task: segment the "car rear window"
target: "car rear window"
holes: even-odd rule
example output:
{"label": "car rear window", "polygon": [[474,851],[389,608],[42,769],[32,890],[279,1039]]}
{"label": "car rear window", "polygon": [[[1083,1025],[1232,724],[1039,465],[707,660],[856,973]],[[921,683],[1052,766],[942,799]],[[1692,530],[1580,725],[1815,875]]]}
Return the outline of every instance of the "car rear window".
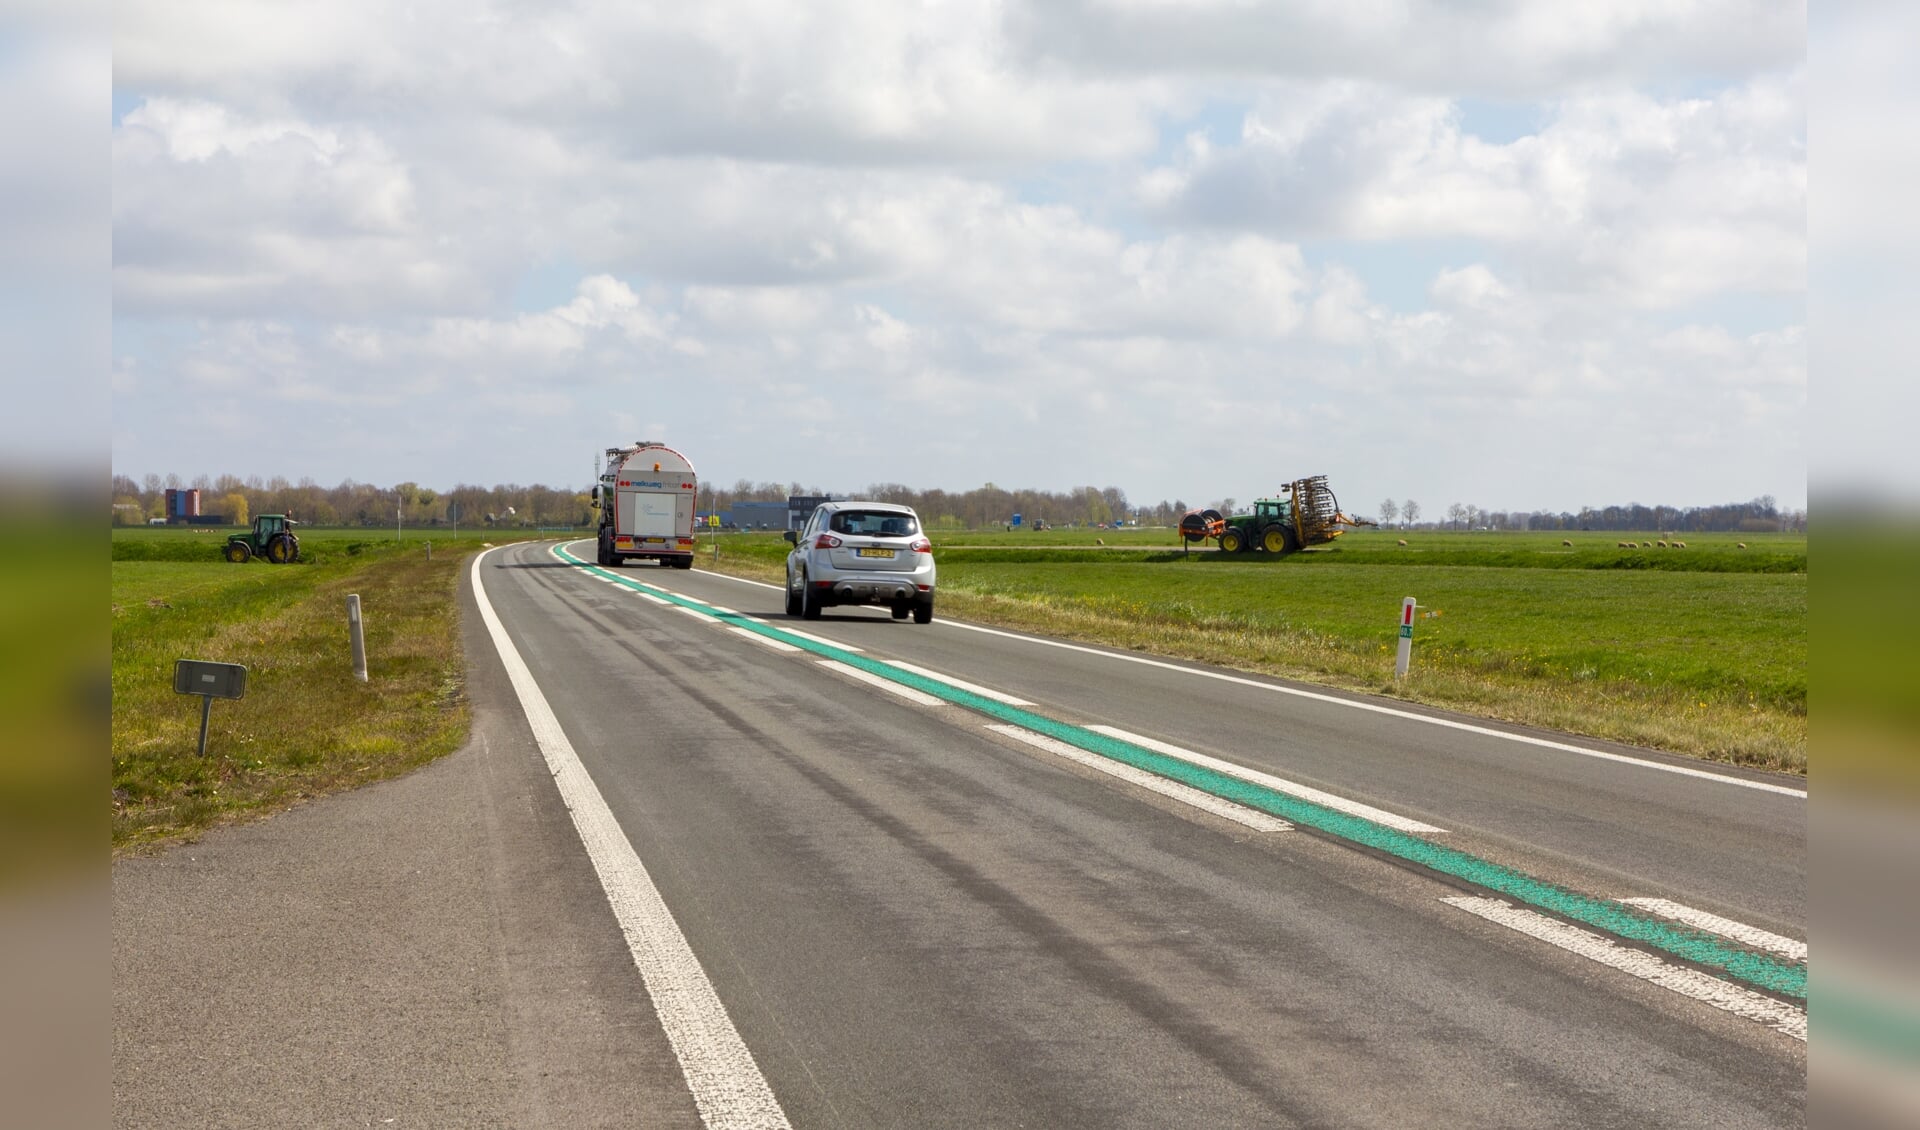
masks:
{"label": "car rear window", "polygon": [[831,517],[830,528],[837,533],[862,536],[906,537],[918,534],[919,528],[916,516],[892,511],[843,510],[835,512]]}

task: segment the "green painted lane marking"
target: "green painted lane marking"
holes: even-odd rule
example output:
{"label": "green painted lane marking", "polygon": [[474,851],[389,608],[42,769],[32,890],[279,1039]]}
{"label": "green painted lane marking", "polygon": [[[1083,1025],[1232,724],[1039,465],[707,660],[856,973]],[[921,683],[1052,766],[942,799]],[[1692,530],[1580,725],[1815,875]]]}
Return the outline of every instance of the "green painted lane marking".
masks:
{"label": "green painted lane marking", "polygon": [[556,546],[553,554],[589,572],[732,625],[869,672],[957,705],[1046,735],[1091,752],[1501,894],[1534,907],[1658,949],[1764,990],[1806,1000],[1807,966],[1732,946],[1716,935],[1646,915],[1616,901],[1573,892],[1491,861],[1148,749],[972,693],[832,645],[798,636],[738,613],[721,613],[706,605],[591,564]]}

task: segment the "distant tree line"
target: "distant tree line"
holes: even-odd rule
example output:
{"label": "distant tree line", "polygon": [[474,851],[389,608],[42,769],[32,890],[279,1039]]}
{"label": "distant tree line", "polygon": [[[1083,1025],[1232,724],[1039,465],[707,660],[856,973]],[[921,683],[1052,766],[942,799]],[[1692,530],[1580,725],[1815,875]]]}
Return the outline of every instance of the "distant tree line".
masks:
{"label": "distant tree line", "polygon": [[[513,484],[486,487],[464,484],[442,491],[407,482],[387,487],[349,480],[324,488],[309,478],[200,476],[188,481],[176,475],[147,474],[140,480],[116,474],[112,481],[114,524],[137,525],[165,516],[166,489],[200,489],[202,514],[220,514],[234,525],[245,525],[254,514],[289,513],[302,521],[320,525],[403,526],[587,526],[596,521],[589,491]],[[1123,522],[1172,527],[1191,505],[1208,505],[1232,513],[1236,502],[1232,497],[1191,504],[1182,499],[1135,506],[1120,488],[1087,486],[1061,491],[1003,488],[990,482],[968,491],[920,490],[898,483],[877,483],[857,492],[827,491],[816,486],[737,479],[730,487],[703,481],[698,497],[701,514],[723,513],[740,501],[784,501],[791,495],[859,497],[911,505],[931,529],[984,528],[1007,525],[1017,513],[1025,524],[1096,526]],[[1382,525],[1409,528],[1710,532],[1806,531],[1806,511],[1780,509],[1771,495],[1745,502],[1699,507],[1646,506],[1638,503],[1558,512],[1491,511],[1457,502],[1427,523],[1419,501],[1384,499],[1376,513]]]}
{"label": "distant tree line", "polygon": [[1491,511],[1469,504],[1451,503],[1442,518],[1423,524],[1418,521],[1422,511],[1417,500],[1383,500],[1377,514],[1382,525],[1415,528],[1563,531],[1777,532],[1806,532],[1808,515],[1804,509],[1781,509],[1771,495],[1764,495],[1747,502],[1693,507],[1651,506],[1635,503],[1598,508],[1584,507],[1577,511]]}
{"label": "distant tree line", "polygon": [[587,491],[509,484],[486,487],[462,484],[441,492],[410,482],[385,487],[348,480],[332,487],[323,487],[306,477],[294,483],[283,477],[199,476],[189,481],[178,476],[149,474],[139,481],[117,474],[112,482],[114,524],[135,525],[166,516],[166,489],[199,489],[201,513],[221,515],[234,525],[245,525],[254,514],[289,513],[302,522],[332,526],[487,526],[587,526],[595,520]]}

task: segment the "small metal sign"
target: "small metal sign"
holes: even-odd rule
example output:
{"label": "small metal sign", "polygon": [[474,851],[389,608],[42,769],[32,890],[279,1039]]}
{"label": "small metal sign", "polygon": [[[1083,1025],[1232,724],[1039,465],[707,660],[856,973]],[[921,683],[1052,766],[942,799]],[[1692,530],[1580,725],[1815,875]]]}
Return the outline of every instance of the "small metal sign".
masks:
{"label": "small metal sign", "polygon": [[174,674],[174,688],[177,693],[206,695],[212,697],[238,699],[244,696],[247,672],[245,665],[181,659],[176,662]]}
{"label": "small metal sign", "polygon": [[181,659],[176,661],[174,676],[174,688],[177,693],[202,695],[203,703],[199,735],[198,754],[205,756],[211,705],[214,697],[236,699],[244,697],[247,671],[245,665]]}

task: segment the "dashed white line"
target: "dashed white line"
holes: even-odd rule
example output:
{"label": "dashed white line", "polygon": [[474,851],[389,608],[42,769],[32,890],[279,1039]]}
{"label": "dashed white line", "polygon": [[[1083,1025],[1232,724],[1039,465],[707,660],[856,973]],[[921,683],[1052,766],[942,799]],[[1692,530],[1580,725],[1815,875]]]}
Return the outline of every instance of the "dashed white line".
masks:
{"label": "dashed white line", "polygon": [[1808,958],[1808,944],[1704,911],[1660,898],[1624,898],[1617,901],[1737,942],[1750,947],[1775,953],[1797,962],[1806,962]]}
{"label": "dashed white line", "polygon": [[781,626],[780,630],[786,634],[851,653],[859,654],[864,650],[858,647],[842,643],[789,627]]}
{"label": "dashed white line", "polygon": [[1125,741],[1320,805],[1402,831],[1419,834],[1446,834],[1443,829],[1256,770],[1151,738],[1106,725],[1092,725],[1085,728]]}
{"label": "dashed white line", "polygon": [[820,665],[857,680],[874,686],[919,705],[934,707],[944,705],[943,700],[852,666],[833,660],[820,660]]}
{"label": "dashed white line", "polygon": [[658,605],[669,605],[673,603],[662,598],[646,592],[636,589],[632,589],[633,594],[643,599]]}
{"label": "dashed white line", "polygon": [[999,691],[988,688],[900,660],[886,660],[890,666],[967,691],[976,695],[1009,705],[1023,707],[1034,706],[1033,702]]}
{"label": "dashed white line", "polygon": [[482,566],[492,549],[475,556],[470,575],[476,603],[622,931],[664,1031],[674,1051],[703,1122],[711,1130],[781,1130],[791,1125],[660,893],[577,754],[533,676],[489,602],[482,578]]}
{"label": "dashed white line", "polygon": [[1804,1042],[1807,1038],[1807,1016],[1804,1009],[1727,982],[1700,971],[1673,965],[1650,953],[1617,945],[1606,937],[1494,898],[1450,897],[1441,901],[1477,916],[1730,1013],[1759,1022]]}
{"label": "dashed white line", "polygon": [[713,618],[703,611],[675,603],[668,602],[674,610],[704,623],[714,623]]}
{"label": "dashed white line", "polygon": [[1089,768],[1179,801],[1255,830],[1271,832],[1291,830],[1292,825],[1276,817],[1089,752],[1021,727],[1004,724],[991,724],[987,729]]}
{"label": "dashed white line", "polygon": [[777,651],[793,653],[799,653],[805,650],[784,642],[741,627],[728,625],[728,630],[762,645]]}

